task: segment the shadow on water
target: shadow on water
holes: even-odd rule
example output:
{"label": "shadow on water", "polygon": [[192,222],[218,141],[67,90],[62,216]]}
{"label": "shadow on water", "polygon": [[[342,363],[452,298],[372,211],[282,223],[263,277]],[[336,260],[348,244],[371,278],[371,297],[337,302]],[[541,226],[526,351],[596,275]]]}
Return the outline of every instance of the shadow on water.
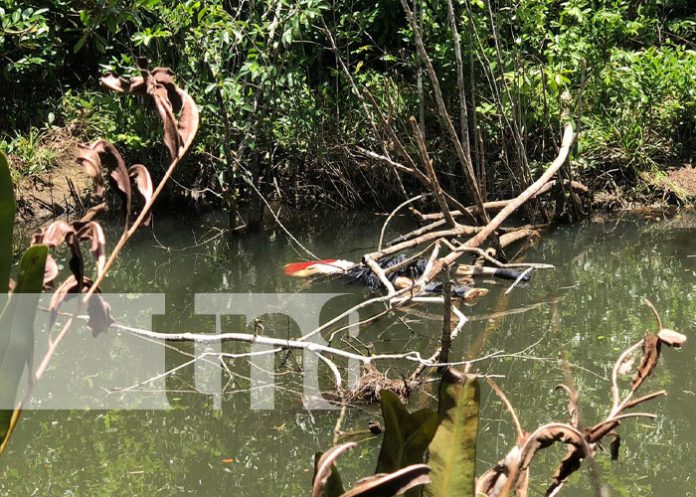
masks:
{"label": "shadow on water", "polygon": [[[235,361],[218,404],[211,394],[197,392],[194,366],[183,368],[165,380],[170,411],[27,411],[5,457],[0,487],[2,495],[141,496],[179,495],[308,496],[313,453],[331,445],[338,412],[302,408],[302,355],[279,354],[270,366],[277,373],[274,409],[251,410],[249,361]],[[653,317],[641,301],[644,296],[653,300],[667,325],[688,333],[694,326],[696,266],[696,217],[686,214],[671,220],[601,217],[576,225],[556,228],[524,256],[526,260],[556,264],[556,271],[537,272],[530,283],[503,295],[507,285],[486,284],[492,291],[474,306],[463,309],[471,319],[454,345],[453,358],[479,356],[499,350],[519,352],[534,344],[523,356],[480,363],[481,372],[505,376],[498,381],[518,410],[523,426],[529,430],[549,421],[566,419],[565,397],[554,392],[554,386],[571,378],[581,393],[581,415],[588,425],[598,420],[609,407],[609,374],[619,352],[654,327]],[[230,239],[211,227],[219,221],[212,216],[203,223],[158,219],[152,233],[143,232],[129,245],[105,286],[107,292],[165,292],[167,313],[154,319],[155,331],[215,332],[214,316],[194,314],[194,293],[338,293],[321,309],[324,320],[366,297],[363,289],[331,280],[312,284],[283,276],[282,264],[304,259],[278,229],[250,237]],[[656,422],[627,421],[620,428],[624,440],[620,462],[611,463],[607,454],[597,456],[599,473],[614,495],[693,495],[691,481],[696,422],[696,393],[693,344],[689,342],[682,352],[667,351],[650,385],[668,390],[669,396],[650,407],[660,415]],[[343,218],[317,213],[287,222],[292,232],[319,256],[355,260],[375,245],[383,219],[365,213]],[[420,307],[413,312],[387,316],[361,328],[358,339],[335,342],[337,346],[375,351],[432,350],[440,334],[439,308]],[[479,457],[482,471],[501,457],[515,440],[512,425],[499,400],[483,387]],[[286,337],[302,334],[296,322],[281,314],[265,313],[255,322],[231,315],[221,321],[222,331],[260,330],[269,336]],[[347,480],[374,470],[378,440],[370,440],[340,462]],[[532,468],[532,492],[542,491],[563,449],[545,451]],[[348,411],[343,430],[361,430],[379,416],[375,406],[357,406]],[[195,353],[193,345],[172,344],[166,351],[167,368],[178,366]],[[564,492],[568,496],[593,495],[586,469],[574,475]],[[411,398],[411,407],[432,402],[428,387]],[[393,378],[410,371],[408,363],[387,364]],[[248,351],[244,344],[224,344],[223,352]],[[322,371],[322,388],[331,388],[329,371]],[[406,226],[407,221],[395,220],[393,234]]]}

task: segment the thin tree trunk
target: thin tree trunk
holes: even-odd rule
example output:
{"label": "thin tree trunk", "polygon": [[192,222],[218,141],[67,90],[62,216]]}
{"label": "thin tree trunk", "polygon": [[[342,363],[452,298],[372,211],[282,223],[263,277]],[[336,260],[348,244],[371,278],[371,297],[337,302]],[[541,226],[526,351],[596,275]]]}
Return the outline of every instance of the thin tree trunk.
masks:
{"label": "thin tree trunk", "polygon": [[[425,103],[423,81],[423,62],[419,54],[417,54],[418,59],[417,78],[417,93],[419,105],[419,124],[422,131],[423,138],[425,139],[426,135],[425,108]],[[418,7],[418,0],[413,0],[414,12],[417,15],[419,24],[421,31],[423,26],[423,9]]]}
{"label": "thin tree trunk", "polygon": [[473,157],[478,182],[484,202],[487,201],[487,176],[485,156],[485,148],[481,130],[479,127],[477,114],[476,85],[475,65],[474,58],[473,39],[475,28],[469,0],[466,0],[466,6],[469,25],[468,47],[469,55],[469,87],[470,103],[469,107],[471,111],[471,134],[474,140]]}
{"label": "thin tree trunk", "polygon": [[456,19],[454,8],[451,0],[447,0],[448,18],[453,38],[457,78],[457,83],[459,103],[460,127],[461,141],[466,154],[471,155],[468,125],[468,116],[463,64],[461,49],[461,39],[457,28]]}
{"label": "thin tree trunk", "polygon": [[449,266],[444,266],[442,278],[443,280],[443,299],[444,305],[443,320],[439,358],[439,362],[449,362],[449,354],[451,347],[452,340],[451,315],[452,312],[451,283]]}
{"label": "thin tree trunk", "polygon": [[413,12],[409,6],[407,0],[401,0],[401,4],[409,19],[414,36],[414,40],[417,48],[423,61],[431,83],[439,115],[454,146],[456,154],[469,181],[470,191],[475,203],[479,208],[484,221],[488,222],[489,218],[485,210],[473,167],[470,153],[467,154],[458,136],[446,107],[437,75],[428,55],[423,41],[422,34],[418,26]]}

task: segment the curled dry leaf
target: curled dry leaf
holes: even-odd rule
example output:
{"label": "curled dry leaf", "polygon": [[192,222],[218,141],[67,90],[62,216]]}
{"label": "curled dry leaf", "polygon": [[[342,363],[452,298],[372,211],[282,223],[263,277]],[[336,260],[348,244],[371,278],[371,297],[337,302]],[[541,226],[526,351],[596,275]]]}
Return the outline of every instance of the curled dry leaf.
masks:
{"label": "curled dry leaf", "polygon": [[[69,263],[70,268],[76,278],[81,282],[83,275],[83,270],[82,257],[78,239],[74,226],[63,221],[56,221],[44,228],[39,230],[32,238],[32,245],[44,244],[51,248],[55,248],[64,244],[68,246],[72,252],[72,256]],[[58,274],[58,266],[54,258],[49,254],[47,258],[44,273],[44,287],[50,287],[55,280]]]}
{"label": "curled dry leaf", "polygon": [[104,184],[101,169],[101,161],[97,152],[88,144],[81,143],[78,147],[79,153],[78,151],[77,161],[83,168],[85,172],[92,180],[94,185],[96,195],[102,195],[104,191]]}
{"label": "curled dry leaf", "polygon": [[159,67],[149,70],[147,58],[139,58],[136,64],[142,76],[126,80],[109,73],[100,79],[102,86],[118,93],[125,93],[146,94],[153,98],[154,103],[163,124],[164,142],[173,161],[177,157],[183,157],[189,150],[199,126],[199,113],[195,103],[189,94],[176,85],[174,73],[168,68]]}
{"label": "curled dry leaf", "polygon": [[517,473],[521,460],[521,450],[519,446],[515,445],[508,453],[503,460],[499,461],[495,466],[482,475],[476,482],[475,493],[477,495],[482,494],[488,497],[500,497],[507,486],[509,475]]}
{"label": "curled dry leaf", "polygon": [[[72,255],[69,266],[77,282],[82,282],[84,275],[83,260],[79,241],[91,241],[90,251],[96,262],[98,277],[103,272],[105,264],[105,236],[103,230],[99,224],[93,221],[85,222],[81,220],[70,224],[63,221],[55,221],[45,228],[38,231],[32,238],[32,245],[43,244],[53,248],[66,244],[70,248]],[[46,261],[44,280],[44,286],[50,286],[58,276],[58,266],[54,258],[49,254]]]}
{"label": "curled dry leaf", "polygon": [[590,450],[582,433],[572,426],[558,423],[542,426],[530,435],[522,450],[520,469],[523,471],[527,469],[531,463],[538,450],[546,448],[550,446],[556,442],[560,442],[574,446],[578,451],[580,459],[587,457]]}
{"label": "curled dry leaf", "polygon": [[68,234],[74,234],[74,229],[72,225],[64,221],[56,221],[41,229],[36,233],[34,235],[32,239],[32,244],[40,244],[42,243],[50,247],[54,248],[63,244]]}
{"label": "curled dry leaf", "polygon": [[151,74],[155,81],[165,87],[167,91],[167,97],[172,106],[173,110],[177,113],[180,112],[183,104],[181,97],[178,92],[178,88],[175,83],[175,74],[170,68],[158,67],[152,70]]}
{"label": "curled dry leaf", "polygon": [[[131,178],[134,182],[143,207],[149,202],[152,197],[154,189],[152,181],[148,170],[142,164],[137,164],[130,167],[128,171]],[[151,214],[149,211],[141,224],[148,226],[151,220]]]}
{"label": "curled dry leaf", "polygon": [[643,357],[637,370],[633,378],[631,387],[633,391],[637,390],[649,375],[650,376],[657,365],[659,359],[661,347],[661,341],[658,336],[650,332],[647,332],[644,337],[643,344]]}
{"label": "curled dry leaf", "polygon": [[[178,140],[178,146],[182,148],[184,152],[188,151],[193,141],[199,125],[199,120],[198,109],[190,95],[175,84],[175,74],[168,68],[159,67],[152,70],[151,75],[156,83],[163,86],[166,91],[166,98],[169,103],[174,114],[178,114],[178,120],[175,119],[176,129],[176,133]],[[165,142],[167,137],[165,132]]]}
{"label": "curled dry leaf", "polygon": [[45,266],[44,273],[44,289],[49,289],[57,277],[59,272],[58,266],[54,258],[48,253]]}
{"label": "curled dry leaf", "polygon": [[325,497],[325,486],[332,473],[332,467],[337,459],[346,452],[354,448],[357,444],[353,442],[338,445],[331,448],[322,455],[317,462],[314,477],[312,483],[312,497]]}
{"label": "curled dry leaf", "polygon": [[568,411],[570,419],[570,424],[575,427],[577,427],[579,422],[579,413],[578,400],[579,396],[577,390],[568,386],[564,384],[560,384],[556,386],[555,390],[563,390],[567,393],[568,397]]}
{"label": "curled dry leaf", "polygon": [[200,118],[197,106],[192,98],[188,93],[181,89],[178,89],[178,92],[181,97],[182,105],[178,123],[178,130],[182,140],[185,152],[188,152],[190,149],[198,129]]}
{"label": "curled dry leaf", "polygon": [[97,223],[92,221],[84,224],[77,230],[77,236],[80,241],[91,241],[90,251],[96,261],[97,273],[98,278],[103,273],[106,261],[105,247],[106,243],[105,236],[102,227]]}
{"label": "curled dry leaf", "polygon": [[104,191],[104,187],[102,175],[102,168],[106,168],[109,172],[109,180],[112,186],[118,191],[123,203],[123,208],[126,213],[130,212],[131,193],[130,180],[123,158],[114,145],[105,140],[98,140],[91,144],[80,144],[77,162],[81,164],[89,176],[93,178],[97,194],[101,195]]}
{"label": "curled dry leaf", "polygon": [[429,473],[431,468],[424,464],[414,464],[394,472],[386,474],[377,474],[359,481],[352,489],[344,493],[341,497],[388,497],[401,495],[414,487],[430,483]]}
{"label": "curled dry leaf", "polygon": [[[93,285],[93,281],[88,278],[84,278],[81,284],[72,274],[59,286],[52,296],[49,308],[49,330],[53,328],[57,319],[59,308],[65,301],[73,297],[86,292]],[[99,290],[91,295],[87,303],[87,309],[89,317],[88,324],[94,336],[106,331],[114,321],[111,316],[110,311],[110,305],[98,294]]]}
{"label": "curled dry leaf", "polygon": [[[163,139],[172,160],[176,157],[183,142],[182,142],[177,130],[177,121],[167,87],[173,85],[173,73],[167,68],[155,68],[152,72],[148,68],[148,60],[145,58],[139,58],[136,63],[141,73],[142,77],[144,83],[142,87],[148,95],[152,97],[163,124]],[[140,90],[140,86],[135,87]]]}
{"label": "curled dry leaf", "polygon": [[114,322],[114,320],[111,315],[111,307],[98,293],[94,293],[89,298],[87,304],[88,318],[88,325],[92,332],[93,336],[97,336],[101,333],[106,332]]}
{"label": "curled dry leaf", "polygon": [[177,121],[171,104],[168,98],[168,93],[165,87],[155,84],[152,90],[148,92],[153,98],[157,110],[163,123],[163,139],[172,160],[177,156],[182,144],[181,138],[177,129]]}
{"label": "curled dry leaf", "polygon": [[[611,436],[610,453],[612,460],[618,460],[621,441],[620,436],[612,430],[620,425],[620,415],[623,410],[630,409],[649,400],[665,395],[665,391],[657,391],[629,401],[630,397],[626,398],[623,404],[617,403],[610,417],[581,433],[576,426],[557,424],[543,426],[520,442],[522,449],[514,448],[505,459],[484,474],[477,480],[476,493],[491,497],[502,497],[513,491],[519,496],[526,495],[524,476],[529,469],[531,462],[538,451],[558,441],[568,444],[567,452],[554,474],[551,484],[545,492],[546,497],[556,496],[570,475],[579,469],[583,460],[591,455],[595,448],[604,437]],[[632,383],[632,392],[636,391],[647,377],[652,373],[658,362],[660,354],[660,348],[663,343],[675,347],[681,346],[686,340],[685,336],[672,330],[661,328],[657,334],[647,332],[643,340],[626,351],[617,367],[617,372],[624,373],[630,372],[634,357],[627,353],[637,350],[642,343],[643,356]],[[569,396],[569,411],[572,418],[576,418],[578,393],[564,385],[560,385],[556,388],[565,390]],[[618,412],[613,412],[619,407]]]}
{"label": "curled dry leaf", "polygon": [[679,348],[684,344],[686,340],[686,336],[680,333],[670,329],[662,328],[658,333],[658,337],[661,342],[671,347]]}

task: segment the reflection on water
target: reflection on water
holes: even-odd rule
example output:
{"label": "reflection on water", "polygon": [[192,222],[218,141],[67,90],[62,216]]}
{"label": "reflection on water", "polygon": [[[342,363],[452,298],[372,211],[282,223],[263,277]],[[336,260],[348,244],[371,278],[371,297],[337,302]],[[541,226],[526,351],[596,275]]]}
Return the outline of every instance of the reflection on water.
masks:
{"label": "reflection on water", "polygon": [[[1,495],[139,496],[308,495],[313,453],[331,445],[337,411],[306,411],[302,405],[302,354],[281,354],[275,359],[276,387],[274,410],[250,410],[249,363],[242,360],[230,365],[231,378],[223,378],[224,394],[218,407],[212,396],[197,392],[193,366],[179,370],[166,381],[170,411],[26,411],[2,464]],[[487,284],[492,291],[476,305],[463,310],[471,319],[456,342],[452,358],[476,357],[500,350],[525,353],[518,357],[481,363],[481,372],[505,376],[498,381],[512,400],[526,430],[566,416],[565,397],[553,391],[558,382],[573,381],[581,395],[581,421],[588,425],[605,416],[610,404],[608,379],[613,362],[622,349],[639,339],[655,320],[640,300],[647,295],[659,309],[666,325],[689,334],[694,324],[696,265],[696,219],[684,214],[680,219],[666,221],[643,217],[603,218],[554,230],[523,256],[528,260],[556,264],[556,271],[537,272],[530,283],[503,296],[506,285]],[[282,264],[302,259],[280,230],[248,238],[228,240],[216,230],[185,222],[159,219],[152,234],[143,232],[131,243],[103,289],[110,292],[166,292],[166,313],[154,319],[155,330],[215,332],[214,316],[194,314],[194,294],[205,292],[321,292],[345,294],[326,303],[321,314],[327,318],[365,298],[363,289],[331,281],[312,284],[284,277]],[[626,421],[620,428],[623,440],[621,462],[611,464],[608,455],[598,455],[596,470],[613,495],[692,496],[694,433],[696,426],[696,394],[693,343],[681,351],[666,350],[654,376],[643,390],[666,388],[670,395],[645,408],[661,415],[656,422]],[[376,244],[382,220],[365,213],[339,219],[317,213],[289,222],[288,227],[319,256],[357,260]],[[382,318],[361,328],[358,338],[337,334],[332,345],[366,351],[433,350],[439,333],[438,309],[425,306]],[[513,429],[501,403],[483,386],[480,470],[495,462],[514,441]],[[369,440],[340,462],[347,480],[374,470],[378,440]],[[533,495],[542,491],[564,449],[548,450],[532,467]],[[280,337],[297,336],[303,331],[285,315],[262,315],[263,334]],[[341,429],[348,431],[365,429],[368,422],[379,417],[375,406],[357,406],[349,411]],[[194,345],[171,344],[166,353],[167,368],[189,361]],[[570,496],[593,495],[592,482],[583,469],[563,492]],[[253,331],[259,324],[232,315],[222,320],[222,331]],[[382,364],[394,379],[409,372],[409,363]],[[432,402],[429,388],[411,398],[413,407]],[[224,344],[223,352],[248,351],[247,345]],[[326,370],[322,384],[328,391],[332,380]],[[363,318],[379,307],[360,312]],[[395,231],[406,226],[397,219]]]}

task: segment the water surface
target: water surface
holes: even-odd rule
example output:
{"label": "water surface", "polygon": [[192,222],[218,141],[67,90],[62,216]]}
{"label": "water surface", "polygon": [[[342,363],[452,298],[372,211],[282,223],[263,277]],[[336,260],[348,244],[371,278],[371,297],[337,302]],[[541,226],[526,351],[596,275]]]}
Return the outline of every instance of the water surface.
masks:
{"label": "water surface", "polygon": [[[170,411],[26,411],[3,462],[0,494],[16,496],[221,496],[308,496],[313,454],[331,445],[338,415],[337,411],[306,411],[302,404],[302,354],[280,354],[276,360],[277,386],[274,410],[250,410],[249,365],[244,359],[231,364],[232,382],[226,379],[220,405],[212,396],[195,391],[194,367],[183,368],[165,380]],[[480,363],[480,372],[504,376],[496,381],[507,392],[527,431],[547,421],[566,421],[565,399],[553,389],[558,383],[572,381],[580,391],[582,423],[589,425],[604,417],[609,407],[609,375],[617,354],[655,326],[653,316],[641,301],[646,296],[659,308],[666,325],[689,334],[694,326],[694,283],[696,279],[696,219],[687,213],[674,220],[652,215],[596,216],[593,220],[552,230],[521,256],[523,260],[555,264],[556,270],[535,272],[531,282],[503,295],[508,284],[483,283],[492,291],[475,305],[462,307],[470,319],[455,343],[452,359],[483,356],[501,350],[519,356]],[[141,232],[129,245],[104,287],[104,291],[166,293],[166,313],[153,321],[156,331],[215,331],[214,317],[194,315],[194,294],[208,292],[328,292],[345,294],[328,302],[321,313],[327,318],[367,297],[364,290],[334,281],[311,283],[284,277],[282,264],[304,258],[279,229],[246,238],[229,239],[215,227],[220,222],[214,217],[201,221],[157,219],[152,232]],[[693,496],[696,402],[694,343],[689,342],[683,351],[664,350],[656,375],[645,385],[644,392],[664,388],[670,395],[644,408],[660,415],[657,421],[626,421],[620,428],[623,440],[620,462],[612,463],[607,455],[599,454],[594,472],[612,495]],[[319,213],[289,220],[288,227],[316,255],[356,260],[375,246],[383,219],[364,212],[340,218]],[[336,338],[335,346],[380,352],[434,349],[441,325],[438,306],[420,306],[361,327],[358,340]],[[481,472],[500,458],[515,440],[512,425],[500,402],[483,386],[479,458]],[[362,442],[339,466],[348,482],[374,470],[379,439]],[[564,449],[546,450],[532,467],[532,495],[540,495]],[[380,415],[375,405],[359,405],[348,410],[342,430],[362,430]],[[269,314],[263,318],[263,334],[279,337],[296,336],[302,332],[285,316]],[[573,477],[563,493],[570,496],[594,495],[591,481],[585,468]],[[170,368],[189,360],[194,346],[173,343],[165,358]],[[252,331],[255,325],[234,317],[222,321],[223,331]],[[412,370],[410,363],[379,364],[395,378]],[[412,409],[433,403],[430,387],[412,397]],[[248,345],[225,344],[224,352],[246,352]],[[392,235],[408,225],[408,220],[396,220]],[[332,381],[327,369],[321,385],[330,391]],[[361,319],[380,309],[376,307],[361,312]]]}

